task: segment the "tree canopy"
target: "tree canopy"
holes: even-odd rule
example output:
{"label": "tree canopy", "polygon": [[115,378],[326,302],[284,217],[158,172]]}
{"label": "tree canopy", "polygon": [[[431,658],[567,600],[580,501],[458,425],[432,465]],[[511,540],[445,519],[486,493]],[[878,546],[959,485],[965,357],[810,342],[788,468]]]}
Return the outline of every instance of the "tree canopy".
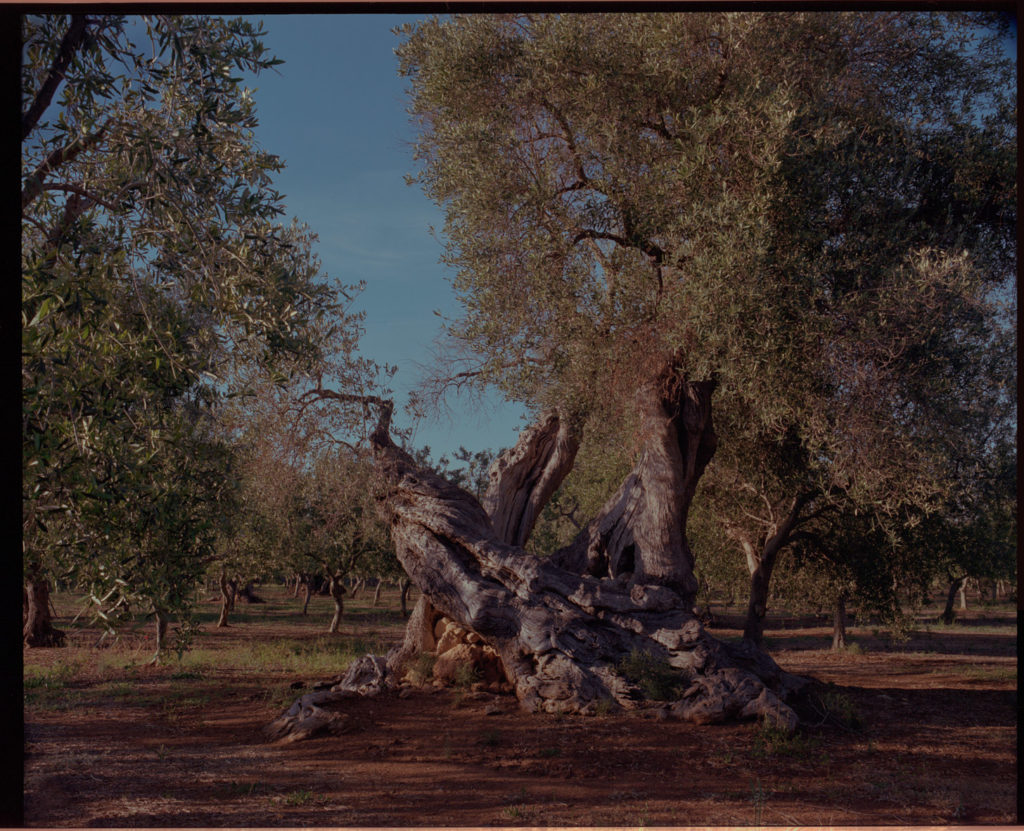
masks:
{"label": "tree canopy", "polygon": [[23,16],[22,117],[23,512],[26,573],[82,580],[98,602],[132,598],[185,609],[184,587],[210,557],[217,519],[233,480],[226,434],[216,419],[216,403],[259,384],[322,375],[340,384],[363,382],[374,369],[354,355],[360,319],[348,309],[358,287],[341,286],[325,278],[311,249],[315,237],[303,226],[281,222],[284,206],[271,178],[283,164],[256,141],[257,115],[247,79],[280,63],[264,49],[262,29],[242,19],[171,15],[124,16],[80,13]]}
{"label": "tree canopy", "polygon": [[473,15],[409,25],[399,52],[418,129],[416,179],[446,212],[445,239],[464,313],[448,326],[451,347],[471,365],[456,380],[498,385],[511,398],[572,413],[588,429],[618,423],[618,436],[638,435],[637,390],[668,367],[679,378],[714,380],[715,430],[720,439],[705,491],[733,533],[761,551],[773,537],[783,545],[846,512],[870,512],[888,530],[942,507],[967,488],[975,461],[1014,430],[1016,160],[1014,67],[999,49],[1007,20],[990,14],[816,13]]}

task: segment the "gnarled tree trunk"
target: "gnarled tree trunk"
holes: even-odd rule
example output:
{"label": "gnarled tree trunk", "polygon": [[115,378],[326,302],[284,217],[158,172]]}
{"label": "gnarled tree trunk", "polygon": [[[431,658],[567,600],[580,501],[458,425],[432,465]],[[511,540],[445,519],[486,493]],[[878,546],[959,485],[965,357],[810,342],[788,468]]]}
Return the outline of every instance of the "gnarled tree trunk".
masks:
{"label": "gnarled tree trunk", "polygon": [[[569,471],[576,445],[558,414],[549,414],[520,437],[519,444],[495,463],[486,501],[497,520],[471,495],[418,465],[390,440],[385,418],[372,437],[381,482],[380,505],[391,526],[397,556],[422,595],[409,621],[404,642],[382,662],[375,659],[334,688],[337,696],[398,683],[404,664],[419,651],[433,650],[437,619],[443,615],[481,637],[500,657],[504,672],[523,708],[553,712],[592,712],[600,706],[631,709],[646,703],[640,683],[619,669],[624,658],[638,652],[678,672],[679,696],[667,709],[671,715],[700,723],[762,716],[790,730],[798,719],[784,700],[804,682],[782,671],[765,653],[748,643],[729,645],[708,636],[692,610],[697,586],[685,531],[687,513],[699,478],[715,449],[710,402],[713,383],[684,381],[668,370],[637,396],[644,422],[643,451],[634,471],[571,545],[542,560],[521,548],[546,500]],[[323,721],[318,702],[297,703],[267,731],[276,737],[305,732],[304,712]]]}

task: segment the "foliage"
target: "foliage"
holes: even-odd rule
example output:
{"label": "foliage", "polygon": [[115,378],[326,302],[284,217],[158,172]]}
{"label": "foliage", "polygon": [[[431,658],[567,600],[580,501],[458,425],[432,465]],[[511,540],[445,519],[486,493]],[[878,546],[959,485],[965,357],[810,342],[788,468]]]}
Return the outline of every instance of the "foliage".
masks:
{"label": "foliage", "polygon": [[617,673],[640,688],[648,699],[661,701],[677,699],[683,691],[687,678],[683,672],[673,667],[666,662],[646,652],[634,649],[628,656],[624,656],[615,667]]}
{"label": "foliage", "polygon": [[[828,551],[819,574],[846,554],[841,579],[882,604],[884,580],[905,584],[923,558],[910,550],[910,529],[971,490],[972,464],[1014,426],[1015,103],[1012,64],[999,50],[1007,20],[989,14],[875,13],[480,15],[435,19],[404,27],[399,54],[417,130],[415,179],[445,212],[446,252],[463,312],[446,330],[462,369],[450,383],[492,385],[535,408],[557,405],[586,424],[579,459],[600,457],[586,444],[636,451],[635,389],[669,361],[684,378],[716,380],[715,428],[721,440],[700,497],[709,502],[702,536],[731,538],[755,568],[800,540],[807,558]],[[564,539],[568,484],[547,515],[543,549]]]}
{"label": "foliage", "polygon": [[358,319],[345,309],[354,292],[326,281],[311,250],[314,238],[304,227],[279,222],[284,206],[270,178],[283,164],[256,144],[256,109],[245,79],[280,63],[265,52],[262,30],[248,21],[204,16],[59,14],[22,17],[22,313],[24,554],[27,574],[79,581],[90,588],[99,612],[108,617],[140,603],[183,614],[190,604],[192,584],[215,553],[218,517],[230,513],[236,487],[232,450],[217,418],[217,403],[262,379],[301,377],[346,363],[358,334]]}

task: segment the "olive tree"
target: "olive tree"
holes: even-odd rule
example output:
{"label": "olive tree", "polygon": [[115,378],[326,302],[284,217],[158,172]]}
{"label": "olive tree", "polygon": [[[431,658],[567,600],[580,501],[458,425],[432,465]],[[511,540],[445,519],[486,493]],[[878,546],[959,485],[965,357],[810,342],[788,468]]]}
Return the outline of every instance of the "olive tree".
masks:
{"label": "olive tree", "polygon": [[[399,558],[426,597],[410,620],[406,643],[385,661],[356,667],[350,680],[392,677],[443,614],[478,634],[498,654],[522,704],[531,709],[585,711],[601,700],[633,707],[644,693],[616,668],[624,656],[639,650],[679,671],[679,698],[670,712],[699,722],[761,714],[791,728],[797,717],[783,701],[801,686],[748,639],[736,646],[711,639],[694,615],[696,553],[688,542],[687,519],[698,486],[721,452],[725,479],[759,486],[762,447],[782,466],[767,466],[770,537],[827,514],[833,505],[869,505],[882,516],[947,493],[943,412],[954,413],[964,434],[984,421],[986,404],[1004,399],[994,367],[1004,367],[1007,314],[998,307],[1012,257],[1014,213],[1013,85],[986,18],[959,14],[818,14],[473,15],[408,25],[398,54],[409,84],[419,184],[445,212],[446,254],[463,313],[446,327],[452,356],[431,386],[492,385],[532,408],[538,419],[491,468],[489,489],[480,502],[416,464],[389,438],[390,406],[381,401],[373,442],[382,479],[381,496]],[[611,431],[631,458],[629,472],[572,540],[543,560],[525,552],[535,524],[593,432]]]}
{"label": "olive tree", "polygon": [[305,228],[280,222],[285,207],[271,180],[283,163],[256,142],[257,115],[246,79],[280,62],[265,52],[262,29],[242,19],[165,15],[132,16],[79,13],[23,16],[22,25],[22,267],[23,497],[26,639],[35,645],[60,642],[46,615],[47,580],[53,576],[81,581],[102,608],[147,603],[160,618],[172,609],[184,612],[189,604],[183,587],[200,574],[212,555],[211,517],[224,491],[229,453],[216,422],[216,404],[260,378],[308,375],[349,345],[356,328],[346,306],[353,292],[325,280],[311,251],[314,238]]}

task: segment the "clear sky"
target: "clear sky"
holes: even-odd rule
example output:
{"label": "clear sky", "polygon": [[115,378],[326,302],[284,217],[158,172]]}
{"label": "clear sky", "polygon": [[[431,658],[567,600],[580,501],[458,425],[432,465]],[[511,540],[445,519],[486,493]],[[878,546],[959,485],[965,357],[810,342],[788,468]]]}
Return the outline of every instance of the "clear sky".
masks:
{"label": "clear sky", "polygon": [[[390,31],[411,17],[382,14],[262,15],[268,50],[286,63],[253,80],[260,125],[256,135],[263,148],[282,157],[287,167],[275,180],[290,215],[308,224],[320,237],[317,252],[327,275],[344,283],[367,282],[356,306],[367,315],[360,351],[369,358],[399,367],[392,385],[399,411],[420,379],[442,327],[435,311],[451,318],[459,311],[447,278],[451,270],[440,264],[441,242],[429,230],[443,227],[443,215],[416,186],[406,186],[403,176],[414,171],[404,78],[398,77],[394,49],[402,40]],[[418,423],[413,441],[415,447],[429,445],[435,458],[463,446],[473,450],[511,446],[522,426],[521,409],[493,397],[482,410],[456,398],[449,400],[450,416]],[[395,420],[404,427],[411,422],[398,412]]]}

